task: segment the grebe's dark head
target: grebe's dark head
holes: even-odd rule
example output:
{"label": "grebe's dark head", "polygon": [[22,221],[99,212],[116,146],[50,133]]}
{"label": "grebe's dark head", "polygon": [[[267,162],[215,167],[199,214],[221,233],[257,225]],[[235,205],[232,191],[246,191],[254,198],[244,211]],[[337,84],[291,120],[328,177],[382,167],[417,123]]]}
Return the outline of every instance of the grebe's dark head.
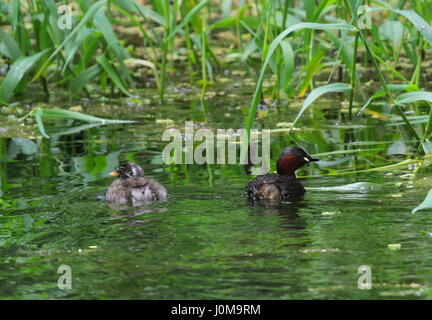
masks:
{"label": "grebe's dark head", "polygon": [[134,163],[130,162],[124,162],[119,165],[119,169],[110,173],[110,176],[117,176],[121,178],[122,179],[126,179],[132,177],[143,177],[144,175],[144,170],[138,165]]}
{"label": "grebe's dark head", "polygon": [[319,159],[313,157],[306,152],[301,148],[296,146],[292,146],[284,149],[281,154],[277,162],[277,174],[287,175],[295,177],[295,171],[307,163],[317,161],[319,161]]}

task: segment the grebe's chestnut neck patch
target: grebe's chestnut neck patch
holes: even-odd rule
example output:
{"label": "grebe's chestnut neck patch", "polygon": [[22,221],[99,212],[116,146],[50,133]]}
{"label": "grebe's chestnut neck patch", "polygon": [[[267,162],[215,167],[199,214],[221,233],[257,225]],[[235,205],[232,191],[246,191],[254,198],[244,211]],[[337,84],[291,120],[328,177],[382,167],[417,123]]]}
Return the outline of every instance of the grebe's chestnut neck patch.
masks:
{"label": "grebe's chestnut neck patch", "polygon": [[279,158],[277,162],[277,173],[282,175],[286,175],[290,176],[295,177],[295,171],[300,168],[304,165],[310,162],[319,161],[319,159],[315,158],[310,155],[300,147],[292,146],[294,147],[288,147],[284,149]]}

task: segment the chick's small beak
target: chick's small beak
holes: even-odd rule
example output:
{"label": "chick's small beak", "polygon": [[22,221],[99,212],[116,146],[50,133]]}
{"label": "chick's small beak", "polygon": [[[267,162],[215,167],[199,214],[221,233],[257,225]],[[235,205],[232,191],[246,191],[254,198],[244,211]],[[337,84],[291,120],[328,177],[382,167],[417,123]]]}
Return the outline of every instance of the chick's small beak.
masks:
{"label": "chick's small beak", "polygon": [[118,171],[114,171],[110,173],[110,176],[119,176],[119,175]]}

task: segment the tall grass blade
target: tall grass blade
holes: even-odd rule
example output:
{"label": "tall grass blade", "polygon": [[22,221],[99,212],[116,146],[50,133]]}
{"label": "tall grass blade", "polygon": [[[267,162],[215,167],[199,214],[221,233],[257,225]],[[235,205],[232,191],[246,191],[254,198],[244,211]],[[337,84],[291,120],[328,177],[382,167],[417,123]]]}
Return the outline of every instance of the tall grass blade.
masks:
{"label": "tall grass blade", "polygon": [[36,74],[31,81],[32,82],[36,80],[40,77],[51,61],[64,47],[66,43],[70,41],[76,33],[84,27],[85,27],[89,20],[93,18],[96,13],[102,6],[106,5],[107,0],[100,0],[93,4],[86,13],[80,22],[77,26],[73,28],[73,30],[47,59]]}
{"label": "tall grass blade", "polygon": [[422,91],[417,91],[415,92],[410,92],[401,94],[397,96],[395,100],[397,104],[401,104],[410,103],[418,101],[427,101],[432,103],[432,92]]}
{"label": "tall grass blade", "polygon": [[94,24],[98,29],[102,31],[103,36],[107,43],[109,48],[113,51],[116,57],[120,67],[120,69],[130,84],[134,89],[135,85],[132,79],[128,70],[125,66],[123,61],[131,57],[130,56],[123,47],[118,40],[112,28],[112,26],[105,14],[104,10],[100,10],[95,13],[93,20]]}
{"label": "tall grass blade", "polygon": [[99,75],[100,75],[103,70],[101,66],[98,64],[96,64],[78,74],[75,78],[71,80],[70,85],[70,89],[74,92],[76,92],[92,81]]}
{"label": "tall grass blade", "polygon": [[46,49],[42,51],[29,57],[24,56],[19,58],[14,62],[5,78],[2,83],[0,90],[0,99],[5,102],[8,102],[18,84],[24,76],[32,67],[40,57],[44,55],[49,49]]}
{"label": "tall grass blade", "polygon": [[4,54],[13,61],[14,61],[19,58],[22,54],[20,49],[18,45],[14,39],[12,37],[2,30],[0,30],[0,39],[4,44],[6,50],[2,52]]}
{"label": "tall grass blade", "polygon": [[39,129],[41,133],[45,138],[49,138],[48,134],[46,133],[42,119],[70,119],[77,120],[90,123],[111,124],[129,123],[133,123],[136,121],[126,120],[106,119],[93,116],[81,113],[68,110],[58,109],[50,109],[36,108],[33,112],[37,122]]}
{"label": "tall grass blade", "polygon": [[[253,124],[256,115],[258,103],[260,101],[262,85],[264,78],[266,68],[276,48],[285,37],[292,32],[307,28],[318,30],[330,30],[334,29],[339,30],[355,30],[354,26],[344,23],[331,24],[311,23],[306,22],[304,23],[300,23],[289,27],[279,34],[272,42],[268,48],[267,54],[263,64],[262,65],[260,73],[252,101],[250,109],[245,128],[249,139],[250,135],[250,130]],[[245,159],[246,153],[246,148],[242,148],[241,161]]]}
{"label": "tall grass blade", "polygon": [[204,0],[197,4],[193,9],[189,11],[187,15],[182,19],[181,23],[176,26],[168,36],[165,40],[166,42],[169,40],[185,26],[196,14],[200,12],[203,7],[207,5],[210,1],[211,0]]}
{"label": "tall grass blade", "polygon": [[317,99],[324,94],[333,92],[334,93],[340,93],[349,91],[351,88],[348,84],[342,83],[334,83],[326,85],[317,88],[311,91],[307,98],[305,100],[300,110],[292,124],[289,131],[288,130],[289,133],[298,120],[307,108]]}
{"label": "tall grass blade", "polygon": [[77,36],[74,42],[70,44],[69,49],[67,53],[65,62],[62,70],[61,73],[64,73],[69,64],[72,60],[76,52],[81,45],[82,45],[83,41],[93,34],[95,33],[95,31],[88,28],[84,28],[79,31]]}
{"label": "tall grass blade", "polygon": [[131,96],[117,71],[110,63],[104,55],[103,55],[96,57],[96,60],[99,64],[109,76],[110,78],[120,90],[124,93],[129,96]]}

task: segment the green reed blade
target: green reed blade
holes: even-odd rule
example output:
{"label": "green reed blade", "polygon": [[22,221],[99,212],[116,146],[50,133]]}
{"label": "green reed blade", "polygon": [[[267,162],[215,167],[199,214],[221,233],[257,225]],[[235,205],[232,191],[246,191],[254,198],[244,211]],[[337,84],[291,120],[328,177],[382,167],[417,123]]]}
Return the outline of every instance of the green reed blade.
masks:
{"label": "green reed blade", "polygon": [[[340,30],[355,30],[351,25],[344,23],[329,24],[313,23],[300,23],[289,27],[279,34],[272,42],[269,47],[263,64],[262,65],[260,73],[252,101],[245,128],[250,139],[250,130],[253,124],[257,110],[258,104],[261,97],[261,93],[262,85],[264,78],[266,68],[276,48],[285,37],[292,32],[307,28],[311,28],[317,30],[329,30],[333,29]],[[240,159],[245,159],[246,153],[246,148],[242,148],[243,151]]]}
{"label": "green reed blade", "polygon": [[8,102],[17,86],[26,73],[30,70],[39,58],[49,51],[49,48],[42,51],[29,57],[22,56],[15,61],[12,65],[8,73],[5,78],[2,82],[0,90],[0,99],[6,102]]}

